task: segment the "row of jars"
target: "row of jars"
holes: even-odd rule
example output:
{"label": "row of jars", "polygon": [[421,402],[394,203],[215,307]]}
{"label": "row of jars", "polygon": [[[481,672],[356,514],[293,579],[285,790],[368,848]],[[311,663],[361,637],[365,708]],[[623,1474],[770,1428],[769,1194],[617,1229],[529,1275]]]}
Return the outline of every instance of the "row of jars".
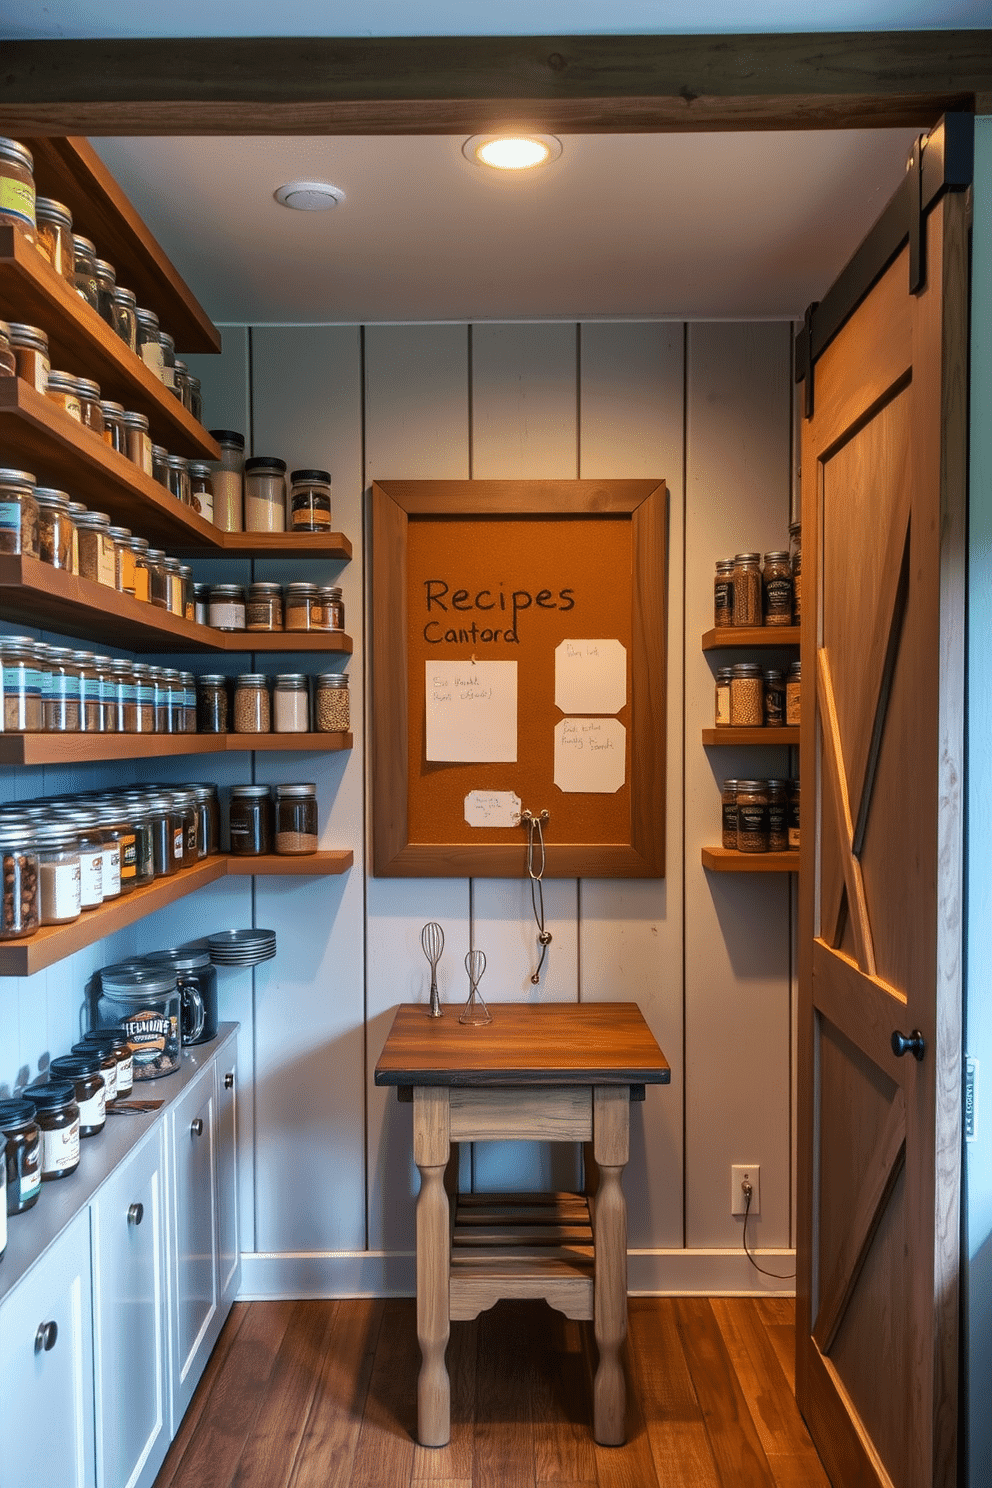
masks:
{"label": "row of jars", "polygon": [[229,798],[229,841],[231,855],[252,856],[274,853],[281,855],[301,855],[315,853],[318,847],[318,822],[316,786],[312,781],[273,785],[236,785],[231,787]]}
{"label": "row of jars", "polygon": [[330,532],[332,524],[330,472],[316,468],[303,468],[291,472],[288,492],[286,481],[286,461],[269,455],[245,458],[245,438],[240,432],[222,429],[209,431],[221,448],[221,459],[213,466],[213,520],[220,530],[270,532]]}
{"label": "row of jars", "polygon": [[21,636],[0,637],[0,682],[2,686],[2,731],[8,733],[60,732],[183,734],[197,731],[196,680],[192,673],[52,645]]}
{"label": "row of jars", "polygon": [[714,726],[747,727],[768,727],[799,726],[801,721],[801,662],[797,658],[785,672],[756,663],[740,663],[716,669]]}
{"label": "row of jars", "polygon": [[724,848],[747,853],[776,852],[800,849],[800,783],[798,779],[770,779],[766,780],[724,779],[722,791],[722,844]]}
{"label": "row of jars", "polygon": [[797,626],[801,620],[801,524],[793,522],[790,526],[790,549],[765,553],[763,565],[760,552],[741,552],[731,559],[717,561],[714,582],[714,624],[718,629],[733,626]]}
{"label": "row of jars", "polygon": [[321,673],[312,678],[300,673],[281,673],[272,677],[257,673],[243,673],[231,679],[219,674],[205,674],[197,678],[197,732],[210,734],[243,733],[248,734],[269,733],[347,732],[350,728],[349,678],[344,672]]}
{"label": "row of jars", "polygon": [[151,786],[11,803],[0,812],[0,851],[3,867],[3,897],[0,912],[0,940],[24,938],[42,926],[70,923],[86,911],[219,851],[220,822],[217,787],[209,782],[180,786]]}
{"label": "row of jars", "polygon": [[238,584],[196,585],[194,591],[194,614],[197,621],[223,631],[273,632],[278,631],[342,631],[346,622],[341,587],[307,582],[294,582],[284,586],[273,582],[255,582],[246,587]]}

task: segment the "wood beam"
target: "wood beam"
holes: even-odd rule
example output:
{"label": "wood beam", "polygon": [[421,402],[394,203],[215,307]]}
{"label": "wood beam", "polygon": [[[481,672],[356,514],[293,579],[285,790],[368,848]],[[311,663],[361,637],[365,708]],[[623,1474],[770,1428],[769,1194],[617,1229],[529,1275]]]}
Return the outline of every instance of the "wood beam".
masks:
{"label": "wood beam", "polygon": [[664,36],[113,39],[3,42],[1,66],[0,132],[13,135],[76,134],[192,135],[463,133],[509,123],[562,132],[688,131],[928,125],[949,109],[992,110],[992,30]]}

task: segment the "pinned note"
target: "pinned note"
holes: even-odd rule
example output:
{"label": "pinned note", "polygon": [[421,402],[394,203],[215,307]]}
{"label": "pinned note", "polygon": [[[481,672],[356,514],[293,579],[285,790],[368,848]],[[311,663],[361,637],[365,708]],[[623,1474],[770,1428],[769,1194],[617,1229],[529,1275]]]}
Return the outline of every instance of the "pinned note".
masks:
{"label": "pinned note", "polygon": [[515,762],[517,758],[517,665],[516,661],[458,662],[429,661],[425,663],[426,699],[426,760],[437,762]]}
{"label": "pinned note", "polygon": [[520,825],[521,800],[514,792],[474,790],[466,795],[464,803],[464,819],[470,826],[484,828],[516,827]]}
{"label": "pinned note", "polygon": [[571,717],[560,721],[554,730],[554,782],[563,792],[596,794],[615,793],[624,783],[626,775],[626,728],[615,719]]}
{"label": "pinned note", "polygon": [[555,704],[562,712],[568,714],[616,714],[625,706],[627,694],[626,648],[616,639],[565,639],[555,649]]}

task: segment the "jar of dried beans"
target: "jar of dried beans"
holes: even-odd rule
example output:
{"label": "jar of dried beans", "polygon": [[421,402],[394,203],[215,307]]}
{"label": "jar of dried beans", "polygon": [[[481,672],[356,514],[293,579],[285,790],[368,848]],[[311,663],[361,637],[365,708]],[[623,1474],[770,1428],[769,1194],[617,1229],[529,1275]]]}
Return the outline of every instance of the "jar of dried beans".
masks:
{"label": "jar of dried beans", "polygon": [[756,552],[736,554],[734,561],[733,584],[734,626],[760,626],[762,622],[762,586],[760,566],[760,554]]}
{"label": "jar of dried beans", "polygon": [[767,852],[769,847],[768,799],[766,782],[762,780],[739,780],[737,785],[738,851],[751,853]]}
{"label": "jar of dried beans", "polygon": [[730,687],[730,725],[736,727],[761,727],[764,723],[764,682],[762,666],[756,663],[737,663],[732,668]]}
{"label": "jar of dried beans", "polygon": [[234,733],[269,733],[271,728],[271,707],[267,676],[263,674],[249,674],[239,674],[235,679],[234,692]]}
{"label": "jar of dried beans", "polygon": [[714,585],[714,626],[718,628],[732,626],[734,622],[734,560],[721,560],[716,562]]}
{"label": "jar of dried beans", "polygon": [[346,673],[331,672],[317,675],[315,679],[314,714],[314,724],[317,732],[348,732],[350,728],[350,709],[349,678]]}
{"label": "jar of dried beans", "polygon": [[791,626],[793,605],[791,564],[788,551],[777,551],[764,554],[763,581],[763,617],[765,626]]}
{"label": "jar of dried beans", "polygon": [[318,845],[318,833],[316,787],[315,783],[296,783],[292,784],[278,784],[274,787],[275,801],[275,849],[278,854],[296,855],[316,852]]}
{"label": "jar of dried beans", "polygon": [[0,908],[0,941],[22,938],[33,933],[40,925],[39,867],[31,823],[24,819],[9,818],[0,822],[0,861],[3,873],[3,893]]}
{"label": "jar of dried beans", "polygon": [[722,812],[722,846],[726,849],[737,850],[738,819],[737,814],[737,791],[740,782],[736,779],[724,779],[721,796]]}

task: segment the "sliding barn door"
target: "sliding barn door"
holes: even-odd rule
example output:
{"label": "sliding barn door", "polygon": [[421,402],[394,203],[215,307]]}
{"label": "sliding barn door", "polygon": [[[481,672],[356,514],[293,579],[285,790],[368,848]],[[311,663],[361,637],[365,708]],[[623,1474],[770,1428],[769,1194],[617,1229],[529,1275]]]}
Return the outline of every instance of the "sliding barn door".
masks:
{"label": "sliding barn door", "polygon": [[961,868],[968,263],[967,193],[951,191],[922,215],[922,245],[906,245],[812,364],[812,414],[804,421],[802,447],[804,574],[800,1028],[799,1276],[797,1286],[797,1397],[836,1488],[881,1484],[904,1488],[949,1488],[956,1480],[961,1062]]}

